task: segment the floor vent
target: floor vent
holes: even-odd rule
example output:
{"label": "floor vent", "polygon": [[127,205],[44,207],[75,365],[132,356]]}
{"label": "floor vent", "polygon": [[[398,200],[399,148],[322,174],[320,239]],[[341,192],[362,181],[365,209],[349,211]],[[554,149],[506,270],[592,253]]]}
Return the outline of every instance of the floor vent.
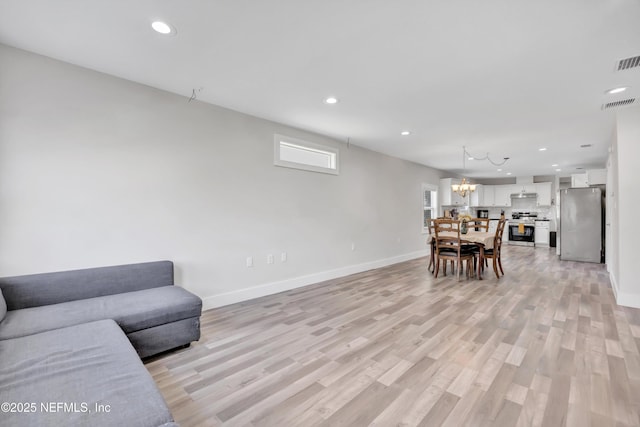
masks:
{"label": "floor vent", "polygon": [[617,67],[617,71],[621,71],[640,66],[640,56],[637,56],[628,58],[619,61]]}
{"label": "floor vent", "polygon": [[603,104],[601,109],[603,110],[621,107],[630,105],[634,103],[635,102],[635,98],[629,98],[631,99],[626,99],[613,102],[608,102],[610,103]]}

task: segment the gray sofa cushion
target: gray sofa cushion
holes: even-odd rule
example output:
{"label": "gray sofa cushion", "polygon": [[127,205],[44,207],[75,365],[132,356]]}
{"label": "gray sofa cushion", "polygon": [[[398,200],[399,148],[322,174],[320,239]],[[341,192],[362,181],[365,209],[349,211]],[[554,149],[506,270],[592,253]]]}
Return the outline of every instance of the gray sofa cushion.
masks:
{"label": "gray sofa cushion", "polygon": [[200,316],[201,312],[202,302],[200,298],[177,286],[165,286],[157,288],[62,303],[12,311],[8,311],[6,317],[0,326],[0,339],[6,339],[24,336],[88,322],[105,319],[113,319],[127,333],[140,330],[184,319]]}
{"label": "gray sofa cushion", "polygon": [[[1,425],[42,427],[59,426],[119,426],[142,427],[175,426],[171,415],[155,384],[120,328],[111,320],[104,320],[51,331],[16,339],[0,341],[0,402],[35,403],[37,411],[30,413],[0,413]],[[59,402],[68,405],[66,411],[62,406],[58,412],[45,412],[40,405],[55,405]],[[95,412],[96,404],[109,405],[109,412]],[[83,404],[92,411],[83,413]]]}
{"label": "gray sofa cushion", "polygon": [[2,291],[0,288],[0,322],[3,320],[7,312],[7,307],[6,302],[3,296]]}
{"label": "gray sofa cushion", "polygon": [[173,264],[170,260],[153,262],[78,270],[9,277],[0,278],[0,287],[3,291],[9,311],[31,307],[40,306],[122,293],[172,285],[174,284],[173,271]]}

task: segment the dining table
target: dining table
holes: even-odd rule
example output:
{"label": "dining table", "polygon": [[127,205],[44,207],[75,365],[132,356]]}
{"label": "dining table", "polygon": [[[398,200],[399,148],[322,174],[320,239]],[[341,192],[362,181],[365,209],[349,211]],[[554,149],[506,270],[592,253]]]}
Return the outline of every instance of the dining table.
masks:
{"label": "dining table", "polygon": [[[484,262],[484,253],[485,249],[493,249],[494,244],[495,232],[468,230],[466,234],[460,234],[461,243],[468,244],[474,244],[478,246],[480,256],[479,258],[477,275],[479,280],[482,280],[481,270]],[[451,231],[442,231],[438,233],[442,237],[448,237],[457,238],[459,233]]]}

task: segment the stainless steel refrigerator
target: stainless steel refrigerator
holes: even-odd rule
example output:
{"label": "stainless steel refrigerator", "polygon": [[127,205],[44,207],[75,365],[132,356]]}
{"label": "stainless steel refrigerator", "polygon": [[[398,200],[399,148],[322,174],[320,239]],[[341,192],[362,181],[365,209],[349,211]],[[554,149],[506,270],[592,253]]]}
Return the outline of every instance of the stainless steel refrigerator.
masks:
{"label": "stainless steel refrigerator", "polygon": [[575,188],[560,190],[561,201],[560,206],[560,257],[563,260],[599,263],[603,262],[604,249],[603,234],[604,199],[602,189],[595,187]]}

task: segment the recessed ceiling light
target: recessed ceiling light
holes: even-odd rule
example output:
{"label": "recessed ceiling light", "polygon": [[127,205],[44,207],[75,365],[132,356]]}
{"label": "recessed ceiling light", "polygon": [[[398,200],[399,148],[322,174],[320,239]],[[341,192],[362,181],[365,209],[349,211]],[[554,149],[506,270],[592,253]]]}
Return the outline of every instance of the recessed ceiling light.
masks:
{"label": "recessed ceiling light", "polygon": [[539,151],[545,151],[548,149],[546,148],[539,148]]}
{"label": "recessed ceiling light", "polygon": [[506,175],[511,175],[512,173],[511,172],[507,172]]}
{"label": "recessed ceiling light", "polygon": [[559,166],[557,165],[559,164],[553,164],[550,166],[555,167]]}
{"label": "recessed ceiling light", "polygon": [[560,169],[556,169],[556,172],[560,172],[562,170]]}
{"label": "recessed ceiling light", "polygon": [[327,97],[324,102],[328,104],[336,104],[338,101],[338,99],[334,97]]}
{"label": "recessed ceiling light", "polygon": [[608,94],[615,94],[623,92],[627,90],[629,88],[627,87],[616,87],[618,88],[613,88],[606,91],[605,93]]}
{"label": "recessed ceiling light", "polygon": [[411,134],[411,132],[409,131],[405,131],[407,130],[401,132],[402,137],[403,136],[407,136]]}
{"label": "recessed ceiling light", "polygon": [[474,160],[474,157],[468,157],[468,160]]}
{"label": "recessed ceiling light", "polygon": [[169,24],[165,22],[161,21],[154,21],[151,25],[154,30],[159,33],[165,35],[175,34],[176,32],[175,28],[173,27]]}
{"label": "recessed ceiling light", "polygon": [[501,169],[497,169],[498,172],[501,172],[503,170]]}

